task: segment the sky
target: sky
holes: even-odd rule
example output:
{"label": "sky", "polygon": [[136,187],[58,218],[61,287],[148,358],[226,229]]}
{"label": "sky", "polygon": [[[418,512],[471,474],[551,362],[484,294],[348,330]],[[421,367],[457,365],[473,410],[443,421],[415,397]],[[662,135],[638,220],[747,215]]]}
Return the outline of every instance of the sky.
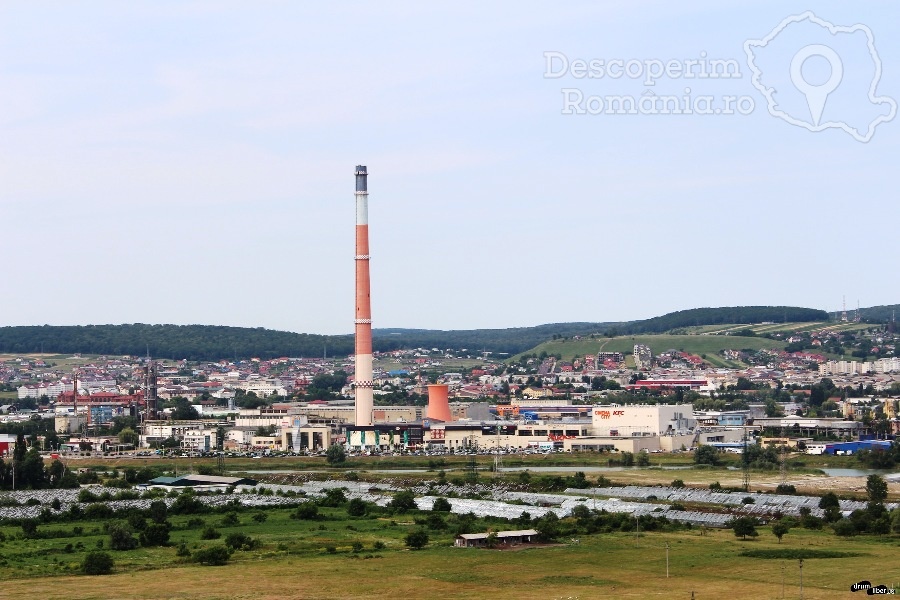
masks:
{"label": "sky", "polygon": [[368,166],[373,326],[437,329],[507,328],[560,322],[633,320],[703,306],[788,305],[827,309],[900,303],[896,239],[900,80],[900,7],[896,2],[688,1],[298,3],[205,1],[53,2],[14,0],[0,4],[0,212],[5,283],[0,299],[0,325],[156,323],[232,325],[324,334],[351,333],[354,314],[354,166]]}

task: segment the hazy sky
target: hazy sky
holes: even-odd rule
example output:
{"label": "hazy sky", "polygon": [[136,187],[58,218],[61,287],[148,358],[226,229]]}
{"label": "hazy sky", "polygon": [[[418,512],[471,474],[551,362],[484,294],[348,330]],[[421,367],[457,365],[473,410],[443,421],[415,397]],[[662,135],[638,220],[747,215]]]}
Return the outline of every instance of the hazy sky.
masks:
{"label": "hazy sky", "polygon": [[[351,333],[353,324],[353,167],[363,163],[369,170],[373,325],[379,327],[458,329],[524,326],[551,322],[629,320],[700,306],[783,304],[837,310],[841,305],[899,303],[897,178],[900,118],[889,119],[900,96],[900,9],[896,2],[515,2],[20,2],[0,3],[0,211],[5,284],[0,300],[0,324],[194,323],[262,327],[312,333]],[[833,30],[810,21],[784,22],[808,10],[834,26],[868,25],[868,29]],[[732,78],[699,76],[708,61],[730,61]],[[798,65],[808,93],[791,84],[791,63],[808,46],[816,50]],[[748,61],[747,40],[760,40],[752,65]],[[770,115],[764,89],[777,103]]]}

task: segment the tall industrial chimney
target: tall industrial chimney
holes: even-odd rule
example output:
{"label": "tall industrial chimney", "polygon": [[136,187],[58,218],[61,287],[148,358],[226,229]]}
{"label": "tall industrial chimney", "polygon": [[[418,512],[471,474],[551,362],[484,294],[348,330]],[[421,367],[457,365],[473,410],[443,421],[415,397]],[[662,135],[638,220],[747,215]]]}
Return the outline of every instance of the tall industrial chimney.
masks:
{"label": "tall industrial chimney", "polygon": [[355,171],[356,229],[356,247],[355,262],[356,284],[355,337],[355,426],[372,426],[373,408],[373,373],[369,259],[367,171],[366,166],[358,165]]}

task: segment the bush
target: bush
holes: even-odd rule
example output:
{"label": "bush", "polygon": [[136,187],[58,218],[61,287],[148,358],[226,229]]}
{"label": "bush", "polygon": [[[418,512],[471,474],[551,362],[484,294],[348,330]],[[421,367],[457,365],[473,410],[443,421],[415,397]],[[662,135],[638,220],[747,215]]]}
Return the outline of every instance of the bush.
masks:
{"label": "bush", "polygon": [[251,550],[259,546],[259,542],[258,541],[243,533],[239,532],[235,532],[228,535],[225,540],[225,545],[234,550]]}
{"label": "bush", "polygon": [[103,483],[103,487],[109,488],[126,489],[130,489],[131,485],[123,479],[108,479]]}
{"label": "bush", "polygon": [[147,522],[144,516],[139,512],[130,512],[127,517],[128,524],[136,531],[141,531],[145,530],[147,526]]}
{"label": "bush", "polygon": [[420,529],[407,534],[405,541],[406,546],[414,550],[420,549],[428,545],[429,537],[426,531]]}
{"label": "bush", "polygon": [[224,527],[235,526],[240,525],[240,521],[238,516],[236,512],[229,512],[224,515],[220,524]]}
{"label": "bush", "polygon": [[318,506],[312,502],[304,502],[298,506],[294,512],[290,515],[292,519],[311,520],[318,518]]}
{"label": "bush", "polygon": [[169,509],[174,514],[192,514],[204,512],[206,510],[206,506],[194,497],[193,492],[187,491],[178,495],[175,501]]}
{"label": "bush", "polygon": [[435,498],[435,500],[431,510],[434,512],[451,512],[452,508],[451,503],[447,499],[442,497]]}
{"label": "bush", "polygon": [[37,537],[38,531],[38,521],[34,519],[23,519],[21,523],[21,527],[25,538],[33,538]]}
{"label": "bush", "polygon": [[358,541],[354,541],[353,543],[352,541],[352,549],[353,553],[358,553],[362,551],[364,546],[362,542]]}
{"label": "bush", "polygon": [[107,504],[100,502],[96,502],[91,504],[90,504],[84,509],[83,514],[86,519],[91,520],[107,519],[113,516],[113,511]]}
{"label": "bush", "polygon": [[142,546],[163,546],[168,545],[171,526],[167,523],[152,523],[146,527],[139,537]]}
{"label": "bush", "polygon": [[684,488],[685,484],[683,480],[681,479],[674,479],[670,485],[670,486],[674,488]]}
{"label": "bush", "polygon": [[832,524],[833,529],[835,534],[842,537],[848,537],[856,535],[857,531],[856,526],[850,519],[842,518]]}
{"label": "bush", "polygon": [[338,507],[346,503],[347,499],[342,488],[330,488],[325,491],[325,496],[317,502],[318,504],[324,507]]}
{"label": "bush", "polygon": [[373,550],[379,551],[384,549],[385,545],[383,541],[379,540],[378,540],[373,543]]}
{"label": "bush", "polygon": [[162,523],[166,521],[168,514],[168,510],[165,502],[161,500],[155,500],[149,505],[148,514],[151,519],[152,520],[157,523]]}
{"label": "bush", "polygon": [[404,512],[408,510],[416,509],[417,507],[414,494],[411,490],[403,490],[395,494],[393,498],[388,504],[389,507],[393,508],[399,512]]}
{"label": "bush", "polygon": [[705,464],[713,466],[719,465],[721,461],[720,459],[719,452],[714,446],[704,445],[696,448],[694,455],[694,462],[697,464]]}
{"label": "bush", "polygon": [[231,553],[227,547],[222,545],[212,546],[198,550],[193,553],[193,560],[201,564],[209,566],[216,566],[225,565],[230,558]]}
{"label": "bush", "polygon": [[368,510],[368,505],[364,500],[357,498],[353,498],[348,504],[347,509],[348,516],[359,517],[365,516]]}
{"label": "bush", "polygon": [[101,551],[91,551],[84,556],[81,567],[83,573],[87,575],[101,575],[111,573],[114,565],[114,561],[109,553]]}
{"label": "bush", "polygon": [[261,524],[267,520],[268,516],[267,514],[263,512],[259,512],[259,513],[254,514],[252,518],[254,522],[259,523]]}
{"label": "bush", "polygon": [[78,502],[83,503],[96,502],[99,498],[88,489],[80,489],[78,496]]}
{"label": "bush", "polygon": [[108,533],[110,537],[110,548],[114,550],[124,551],[138,547],[138,540],[134,538],[132,529],[126,522],[117,522],[109,524]]}
{"label": "bush", "polygon": [[221,533],[211,526],[207,526],[201,533],[201,539],[208,540],[217,539],[221,537]]}
{"label": "bush", "polygon": [[187,546],[187,545],[184,541],[180,542],[180,543],[176,552],[176,556],[181,557],[190,557],[191,553]]}
{"label": "bush", "polygon": [[779,484],[775,490],[777,494],[788,495],[796,495],[797,491],[795,486],[790,484]]}
{"label": "bush", "polygon": [[341,465],[346,462],[346,454],[344,448],[337,444],[332,444],[327,451],[326,456],[327,463],[334,466],[337,465]]}

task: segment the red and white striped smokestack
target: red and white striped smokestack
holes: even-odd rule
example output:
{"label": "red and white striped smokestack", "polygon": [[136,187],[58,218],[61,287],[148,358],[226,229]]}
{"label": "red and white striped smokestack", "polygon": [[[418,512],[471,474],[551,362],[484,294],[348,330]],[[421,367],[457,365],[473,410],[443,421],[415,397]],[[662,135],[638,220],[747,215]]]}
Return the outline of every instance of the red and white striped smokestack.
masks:
{"label": "red and white striped smokestack", "polygon": [[358,164],[355,171],[356,227],[356,250],[355,261],[356,283],[355,340],[355,426],[370,426],[373,422],[373,371],[369,260],[367,167]]}

